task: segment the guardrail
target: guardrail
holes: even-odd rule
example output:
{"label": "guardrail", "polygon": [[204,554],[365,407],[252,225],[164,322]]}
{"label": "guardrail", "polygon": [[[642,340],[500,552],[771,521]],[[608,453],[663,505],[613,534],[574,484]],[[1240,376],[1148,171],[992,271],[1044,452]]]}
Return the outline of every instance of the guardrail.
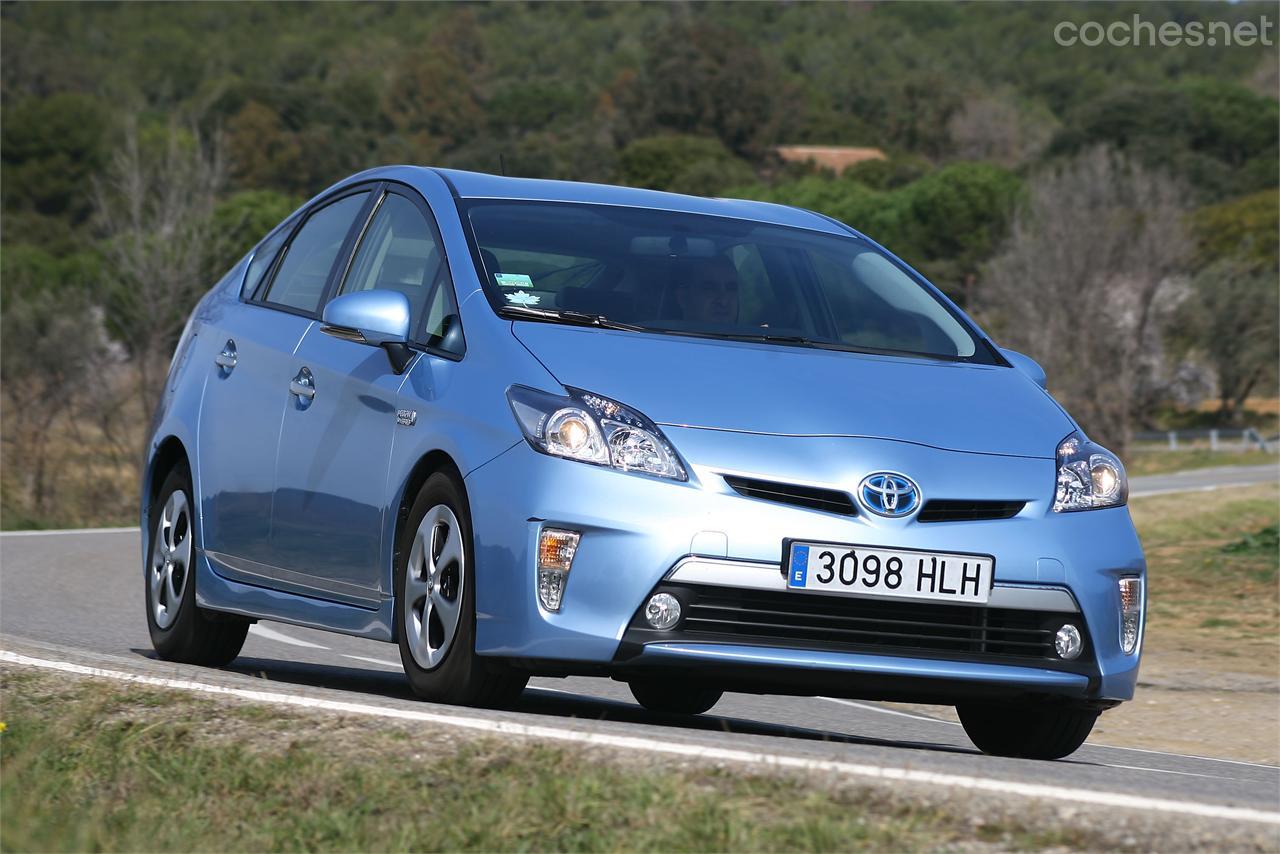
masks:
{"label": "guardrail", "polygon": [[1242,452],[1254,448],[1270,453],[1280,452],[1280,434],[1264,438],[1256,428],[1213,428],[1166,431],[1148,431],[1135,433],[1133,437],[1133,450],[1191,451],[1208,449],[1212,451],[1235,451]]}

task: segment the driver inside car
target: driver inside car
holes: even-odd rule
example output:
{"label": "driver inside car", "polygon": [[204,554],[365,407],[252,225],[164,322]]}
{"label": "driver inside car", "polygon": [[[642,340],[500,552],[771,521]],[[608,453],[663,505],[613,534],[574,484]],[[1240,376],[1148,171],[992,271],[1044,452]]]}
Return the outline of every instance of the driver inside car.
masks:
{"label": "driver inside car", "polygon": [[739,311],[739,285],[736,267],[730,259],[724,256],[680,259],[675,271],[676,283],[674,298],[683,320],[704,323],[737,323]]}

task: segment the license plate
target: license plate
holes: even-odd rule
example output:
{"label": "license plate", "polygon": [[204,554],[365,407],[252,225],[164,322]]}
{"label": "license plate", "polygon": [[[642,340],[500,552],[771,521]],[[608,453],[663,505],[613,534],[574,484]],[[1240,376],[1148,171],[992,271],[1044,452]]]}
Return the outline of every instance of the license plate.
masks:
{"label": "license plate", "polygon": [[934,552],[847,544],[825,543],[785,540],[783,548],[789,589],[868,597],[938,600],[961,604],[983,604],[988,601],[994,577],[994,557],[987,555]]}

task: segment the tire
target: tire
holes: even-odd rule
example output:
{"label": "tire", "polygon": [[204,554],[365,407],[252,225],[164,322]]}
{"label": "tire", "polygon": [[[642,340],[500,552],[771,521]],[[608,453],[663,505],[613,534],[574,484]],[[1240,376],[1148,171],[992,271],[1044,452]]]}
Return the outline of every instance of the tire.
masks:
{"label": "tire", "polygon": [[998,756],[1050,760],[1068,756],[1081,746],[1091,731],[1099,714],[1098,710],[1066,705],[1032,704],[964,704],[956,707],[965,731],[976,746],[985,753]]}
{"label": "tire", "polygon": [[414,694],[425,700],[448,704],[493,707],[509,706],[520,696],[529,677],[500,662],[475,654],[475,580],[474,551],[468,506],[462,489],[449,475],[438,473],[431,475],[418,494],[400,534],[396,552],[394,617],[402,663]]}
{"label": "tire", "polygon": [[629,682],[629,686],[634,698],[646,709],[654,713],[685,715],[698,715],[709,711],[721,699],[723,692],[717,689],[703,687],[685,680],[636,679]]}
{"label": "tire", "polygon": [[200,608],[196,605],[196,544],[199,540],[198,517],[193,499],[190,474],[185,466],[177,466],[168,474],[151,509],[149,522],[151,534],[144,574],[144,591],[149,632],[154,650],[163,660],[218,667],[228,664],[238,656],[246,637],[249,621]]}

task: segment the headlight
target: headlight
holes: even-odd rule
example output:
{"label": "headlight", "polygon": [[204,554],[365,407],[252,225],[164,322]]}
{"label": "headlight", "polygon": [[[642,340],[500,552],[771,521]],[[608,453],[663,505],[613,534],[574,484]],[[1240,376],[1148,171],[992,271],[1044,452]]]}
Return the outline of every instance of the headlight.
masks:
{"label": "headlight", "polygon": [[553,395],[522,386],[511,386],[506,393],[517,421],[530,445],[540,452],[593,464],[683,481],[687,480],[687,474],[676,453],[657,426],[641,414],[615,401],[576,389],[569,389],[569,397]]}
{"label": "headlight", "polygon": [[1127,476],[1118,458],[1104,448],[1088,441],[1078,433],[1074,433],[1060,443],[1057,449],[1057,475],[1053,511],[1060,512],[1094,509],[1122,505],[1127,501],[1128,491]]}

